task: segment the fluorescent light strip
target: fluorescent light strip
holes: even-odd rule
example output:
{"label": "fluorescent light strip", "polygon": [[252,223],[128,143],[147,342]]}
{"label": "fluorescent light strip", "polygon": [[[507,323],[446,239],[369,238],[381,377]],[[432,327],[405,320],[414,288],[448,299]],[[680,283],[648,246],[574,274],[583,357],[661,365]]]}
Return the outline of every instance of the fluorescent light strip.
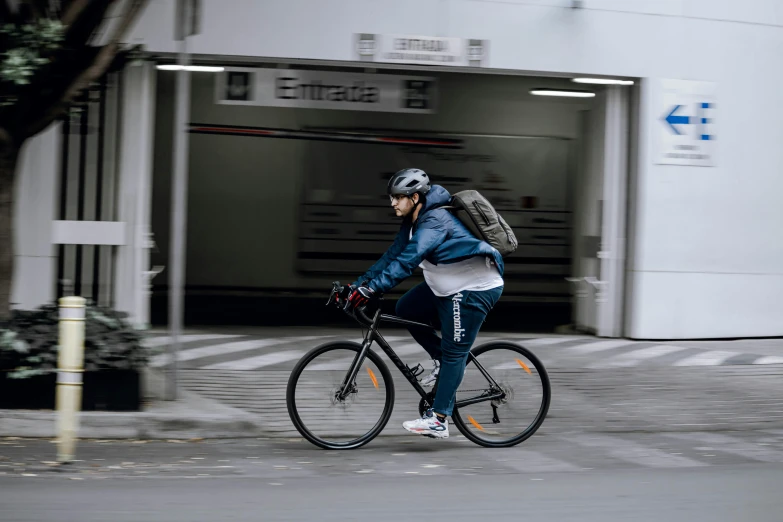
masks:
{"label": "fluorescent light strip", "polygon": [[539,89],[530,90],[530,94],[535,95],[542,96],[563,97],[567,97],[588,98],[595,97],[595,93],[591,92],[583,91],[565,91],[561,90]]}
{"label": "fluorescent light strip", "polygon": [[163,65],[157,65],[157,69],[162,70],[171,70],[169,71],[185,70],[195,72],[219,72],[224,71],[224,67],[214,66],[197,66],[193,65],[189,66],[184,66],[173,64],[165,64]]}
{"label": "fluorescent light strip", "polygon": [[610,79],[594,78],[573,78],[571,82],[577,83],[588,84],[611,85],[633,85],[635,81],[629,80]]}

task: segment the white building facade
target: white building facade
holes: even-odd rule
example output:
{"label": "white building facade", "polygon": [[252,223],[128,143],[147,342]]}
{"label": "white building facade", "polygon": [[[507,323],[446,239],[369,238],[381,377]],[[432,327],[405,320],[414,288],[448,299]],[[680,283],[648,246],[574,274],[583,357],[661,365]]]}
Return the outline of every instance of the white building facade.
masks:
{"label": "white building facade", "polygon": [[[363,209],[359,194],[340,196],[360,172],[373,172],[367,190],[381,182],[380,158],[392,169],[420,157],[454,187],[482,184],[506,194],[521,252],[509,266],[508,299],[530,302],[570,302],[575,325],[601,336],[640,339],[685,339],[782,336],[783,332],[783,246],[778,230],[783,226],[783,125],[783,4],[776,0],[719,1],[713,0],[398,0],[287,1],[201,0],[198,32],[186,42],[194,64],[224,67],[224,72],[192,72],[191,89],[186,287],[195,292],[314,291],[347,266],[353,271],[379,253],[389,233],[369,199]],[[17,264],[14,292],[16,306],[36,306],[63,292],[63,274],[81,271],[78,288],[113,289],[100,299],[130,313],[136,322],[149,322],[148,281],[157,263],[150,256],[151,232],[164,255],[168,249],[175,71],[157,69],[156,65],[175,63],[179,42],[174,40],[175,1],[151,0],[128,43],[144,43],[151,61],[131,67],[109,82],[104,98],[79,126],[90,140],[90,123],[120,132],[93,145],[109,152],[89,158],[64,141],[61,126],[50,129],[27,145],[18,197]],[[407,96],[405,104],[344,109],[345,97],[382,99]],[[592,98],[563,98],[533,94],[545,89],[593,93]],[[618,85],[574,83],[574,77],[622,80]],[[322,91],[341,82],[365,91]],[[367,139],[402,140],[394,150]],[[407,81],[407,95],[394,90],[394,81]],[[107,177],[98,191],[92,178]],[[247,95],[247,77],[258,92]],[[379,75],[390,76],[388,93]],[[80,254],[66,252],[81,241]],[[91,204],[107,194],[97,211]],[[343,202],[354,210],[341,215]],[[63,196],[68,179],[77,179]]]}

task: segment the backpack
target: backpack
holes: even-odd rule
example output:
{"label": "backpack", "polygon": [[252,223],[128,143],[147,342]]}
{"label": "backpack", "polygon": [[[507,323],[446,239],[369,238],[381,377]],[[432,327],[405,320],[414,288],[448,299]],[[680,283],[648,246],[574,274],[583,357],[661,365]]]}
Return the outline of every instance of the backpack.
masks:
{"label": "backpack", "polygon": [[483,240],[499,251],[503,258],[517,250],[518,242],[511,228],[485,197],[475,190],[466,190],[455,193],[452,197],[450,204],[447,208],[478,238]]}

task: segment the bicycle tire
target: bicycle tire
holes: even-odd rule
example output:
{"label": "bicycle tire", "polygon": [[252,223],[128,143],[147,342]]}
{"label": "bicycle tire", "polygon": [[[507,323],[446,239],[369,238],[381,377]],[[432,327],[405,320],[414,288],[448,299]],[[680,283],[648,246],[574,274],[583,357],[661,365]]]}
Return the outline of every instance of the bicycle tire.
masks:
{"label": "bicycle tire", "polygon": [[287,385],[286,400],[289,416],[297,431],[306,439],[315,445],[324,449],[334,450],[341,449],[356,449],[366,444],[376,437],[384,428],[388,422],[392,414],[395,396],[393,380],[388,368],[376,352],[368,349],[367,356],[381,373],[385,386],[386,397],[383,411],[378,421],[372,429],[365,434],[355,439],[345,442],[335,442],[324,440],[316,436],[304,425],[297,410],[296,401],[296,386],[302,373],[308,364],[324,353],[336,349],[351,350],[357,352],[361,351],[361,344],[347,341],[334,341],[314,348],[302,357],[292,371]]}
{"label": "bicycle tire", "polygon": [[[543,390],[542,404],[537,415],[534,420],[523,432],[518,435],[502,441],[489,441],[476,436],[467,426],[456,406],[452,413],[452,419],[460,432],[469,440],[481,446],[491,448],[502,448],[514,446],[526,440],[538,430],[546,418],[551,400],[551,387],[548,375],[544,366],[540,359],[527,349],[515,343],[499,341],[485,344],[471,350],[475,357],[495,349],[503,349],[515,351],[533,363],[542,382]],[[472,364],[469,359],[468,364]]]}

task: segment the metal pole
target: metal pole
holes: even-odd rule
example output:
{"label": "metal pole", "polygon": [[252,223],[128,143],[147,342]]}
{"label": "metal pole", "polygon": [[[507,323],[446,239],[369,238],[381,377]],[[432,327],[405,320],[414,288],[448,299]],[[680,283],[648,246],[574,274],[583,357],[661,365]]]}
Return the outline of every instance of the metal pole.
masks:
{"label": "metal pole", "polygon": [[185,265],[188,167],[188,136],[187,127],[190,110],[190,72],[184,68],[189,64],[190,58],[187,48],[187,37],[189,32],[186,24],[189,19],[190,1],[185,1],[184,6],[184,15],[180,21],[182,30],[178,60],[181,70],[176,71],[177,77],[176,110],[175,116],[171,219],[171,233],[169,285],[169,317],[170,335],[168,377],[166,381],[166,400],[177,400],[178,376],[178,354],[180,350],[180,338],[183,322],[183,293]]}
{"label": "metal pole", "polygon": [[81,409],[83,374],[85,326],[85,298],[72,296],[60,298],[58,369],[56,391],[56,407],[58,414],[57,432],[58,436],[58,449],[57,460],[62,463],[71,462],[75,457],[75,448],[79,425],[78,413]]}

